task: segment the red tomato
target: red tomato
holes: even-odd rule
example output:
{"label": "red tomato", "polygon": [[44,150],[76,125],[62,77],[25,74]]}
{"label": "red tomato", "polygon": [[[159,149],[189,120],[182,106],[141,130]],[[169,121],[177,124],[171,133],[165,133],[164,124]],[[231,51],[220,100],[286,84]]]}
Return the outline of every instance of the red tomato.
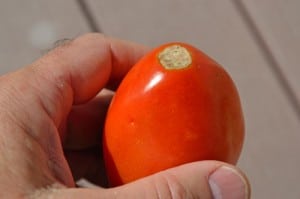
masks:
{"label": "red tomato", "polygon": [[143,58],[132,68],[123,80],[116,93],[110,105],[107,115],[104,132],[104,156],[108,176],[111,186],[121,185],[168,168],[194,161],[205,160],[221,160],[235,165],[240,154],[244,137],[244,123],[239,96],[236,88],[231,78],[221,66],[199,50],[187,44],[181,43],[170,43],[155,49]]}

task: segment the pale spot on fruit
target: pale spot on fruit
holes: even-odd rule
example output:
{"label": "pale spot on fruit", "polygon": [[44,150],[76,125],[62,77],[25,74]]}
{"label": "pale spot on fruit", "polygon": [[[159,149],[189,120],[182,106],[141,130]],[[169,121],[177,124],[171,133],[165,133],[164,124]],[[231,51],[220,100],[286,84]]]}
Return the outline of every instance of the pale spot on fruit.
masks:
{"label": "pale spot on fruit", "polygon": [[173,45],[166,47],[164,50],[159,53],[158,58],[161,64],[164,68],[169,70],[180,69],[188,67],[192,62],[192,58],[190,54],[187,49],[179,45]]}

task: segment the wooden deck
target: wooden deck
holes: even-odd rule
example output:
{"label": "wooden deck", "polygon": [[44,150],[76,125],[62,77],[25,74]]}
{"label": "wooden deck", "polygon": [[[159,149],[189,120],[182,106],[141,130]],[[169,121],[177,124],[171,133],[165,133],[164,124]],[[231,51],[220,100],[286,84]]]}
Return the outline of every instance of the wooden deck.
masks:
{"label": "wooden deck", "polygon": [[192,43],[214,58],[226,68],[232,76],[240,92],[246,120],[246,143],[239,164],[249,177],[252,185],[253,198],[264,199],[300,198],[300,68],[299,64],[300,50],[300,0],[263,0],[259,1],[235,0],[154,0],[150,1],[130,0],[126,1],[104,0],[62,0],[31,0],[23,1],[11,0],[9,1],[0,1],[0,74],[25,66],[41,55],[59,39],[75,37],[86,32],[99,31],[112,36],[130,40],[151,46],[174,40]]}

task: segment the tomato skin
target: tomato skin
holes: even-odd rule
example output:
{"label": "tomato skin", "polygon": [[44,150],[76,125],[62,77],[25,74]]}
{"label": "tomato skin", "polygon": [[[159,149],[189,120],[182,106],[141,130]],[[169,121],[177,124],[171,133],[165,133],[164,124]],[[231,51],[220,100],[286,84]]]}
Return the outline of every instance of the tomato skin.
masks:
{"label": "tomato skin", "polygon": [[[111,186],[117,186],[163,170],[175,166],[190,162],[202,160],[218,160],[236,164],[241,151],[244,137],[244,121],[238,92],[232,80],[226,71],[218,64],[199,50],[187,44],[181,43],[170,43],[158,47],[141,59],[128,73],[119,87],[111,103],[107,114],[103,138],[104,157],[109,181]],[[158,57],[159,52],[172,45],[179,45],[187,49],[191,57],[192,63],[186,68],[169,70],[163,67]]]}

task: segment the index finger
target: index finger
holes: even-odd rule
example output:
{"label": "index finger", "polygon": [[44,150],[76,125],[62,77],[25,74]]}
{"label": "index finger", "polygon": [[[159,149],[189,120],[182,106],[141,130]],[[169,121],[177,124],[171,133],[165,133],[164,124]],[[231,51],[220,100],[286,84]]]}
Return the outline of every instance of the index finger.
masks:
{"label": "index finger", "polygon": [[[56,127],[59,127],[70,111],[73,104],[82,104],[94,97],[102,89],[107,86],[112,87],[116,87],[129,70],[144,54],[147,50],[147,48],[137,44],[107,37],[101,34],[95,33],[91,33],[82,36],[54,49],[28,67],[9,75],[2,77],[2,80],[9,79],[6,85],[1,84],[7,91],[9,87],[13,87],[17,92],[12,93],[14,98],[21,98],[19,101],[30,104],[30,110],[24,110],[31,120],[32,125],[30,125],[31,132],[40,132],[43,128],[40,117],[45,114],[53,120]],[[32,104],[32,100],[39,102]]]}

